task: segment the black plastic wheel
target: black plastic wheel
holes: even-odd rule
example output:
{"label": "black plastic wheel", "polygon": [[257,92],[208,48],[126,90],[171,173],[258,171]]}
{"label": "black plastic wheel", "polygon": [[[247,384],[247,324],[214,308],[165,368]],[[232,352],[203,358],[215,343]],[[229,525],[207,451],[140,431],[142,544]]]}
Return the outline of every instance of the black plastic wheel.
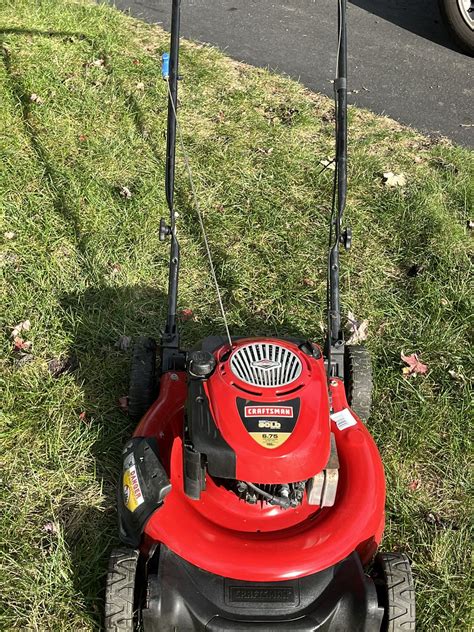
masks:
{"label": "black plastic wheel", "polygon": [[472,56],[474,55],[474,6],[472,1],[466,0],[439,0],[439,8],[444,21],[451,34],[459,46],[467,53]]}
{"label": "black plastic wheel", "polygon": [[106,582],[105,605],[105,632],[133,632],[137,629],[135,611],[135,587],[137,567],[139,554],[137,550],[123,548],[113,550],[110,556]]}
{"label": "black plastic wheel", "polygon": [[128,401],[128,413],[133,422],[138,423],[142,417],[155,400],[157,396],[157,384],[156,367],[157,345],[154,339],[146,337],[139,337],[135,343],[134,348],[131,367],[129,392]]}
{"label": "black plastic wheel", "polygon": [[372,369],[370,355],[364,346],[345,346],[345,373],[344,380],[347,400],[349,405],[362,420],[367,421],[370,415],[372,398]]}
{"label": "black plastic wheel", "polygon": [[409,559],[404,553],[378,553],[375,558],[372,573],[372,577],[376,586],[380,606],[384,607],[384,615],[381,632],[411,632],[415,630],[416,623],[415,608],[415,595],[414,582]]}

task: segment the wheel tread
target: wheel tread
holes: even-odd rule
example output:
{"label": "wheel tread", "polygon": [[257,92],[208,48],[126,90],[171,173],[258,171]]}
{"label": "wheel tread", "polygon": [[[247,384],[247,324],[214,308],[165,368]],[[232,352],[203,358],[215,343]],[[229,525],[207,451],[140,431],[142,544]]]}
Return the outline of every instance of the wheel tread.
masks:
{"label": "wheel tread", "polygon": [[110,556],[106,583],[105,602],[105,632],[131,632],[135,629],[134,618],[134,602],[136,569],[139,555],[137,550],[122,548],[113,550]]}
{"label": "wheel tread", "polygon": [[416,623],[416,616],[414,583],[409,558],[403,553],[380,553],[375,557],[374,568],[376,575],[383,575],[383,583],[387,599],[385,616],[382,628],[383,632],[414,632]]}

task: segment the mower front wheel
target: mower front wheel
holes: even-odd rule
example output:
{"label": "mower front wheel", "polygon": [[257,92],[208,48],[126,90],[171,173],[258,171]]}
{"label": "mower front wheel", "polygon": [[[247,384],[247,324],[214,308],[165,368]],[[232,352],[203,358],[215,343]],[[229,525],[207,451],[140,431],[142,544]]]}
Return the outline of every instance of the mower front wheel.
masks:
{"label": "mower front wheel", "polygon": [[384,607],[384,616],[380,632],[406,632],[415,631],[415,595],[414,582],[409,559],[404,553],[378,553],[374,560],[372,576],[376,587],[380,606]]}
{"label": "mower front wheel", "polygon": [[130,380],[128,402],[128,412],[129,416],[134,423],[138,423],[145,413],[156,399],[158,392],[158,386],[156,372],[157,345],[155,340],[148,337],[139,337],[134,346],[130,375]]}
{"label": "mower front wheel", "polygon": [[350,407],[363,421],[367,421],[371,413],[372,391],[373,388],[371,358],[365,346],[349,345],[345,347],[344,380],[347,400]]}
{"label": "mower front wheel", "polygon": [[108,572],[106,582],[105,605],[105,632],[134,632],[137,628],[136,624],[135,599],[135,588],[139,551],[132,549],[120,548],[112,550],[109,560]]}

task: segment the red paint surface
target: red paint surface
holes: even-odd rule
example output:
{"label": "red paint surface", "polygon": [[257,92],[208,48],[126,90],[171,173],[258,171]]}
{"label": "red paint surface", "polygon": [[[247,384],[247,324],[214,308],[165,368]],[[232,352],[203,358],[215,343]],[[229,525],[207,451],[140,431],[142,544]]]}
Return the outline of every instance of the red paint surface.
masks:
{"label": "red paint surface", "polygon": [[[330,429],[335,433],[340,465],[339,487],[334,507],[321,509],[308,505],[305,499],[301,507],[286,510],[271,506],[249,505],[207,477],[207,488],[198,502],[186,497],[183,490],[181,437],[186,393],[186,374],[181,372],[162,376],[159,398],[136,428],[135,436],[156,436],[164,466],[170,475],[172,488],[162,507],[153,514],[146,525],[143,546],[149,546],[151,540],[160,541],[186,560],[207,571],[224,576],[249,581],[276,581],[305,576],[322,570],[338,562],[357,549],[364,564],[370,560],[381,538],[384,524],[385,482],[383,468],[377,448],[364,424],[356,418],[356,425],[340,432],[333,422]],[[286,467],[291,460],[291,437],[282,447],[271,450],[245,443],[244,453],[254,453],[255,468],[262,468],[258,462],[262,457],[266,468],[270,467],[272,459],[277,456],[277,468]],[[335,413],[347,407],[343,383],[339,380],[331,380],[330,392]],[[319,415],[307,414],[309,408],[301,411],[301,439],[306,431],[312,436],[313,426],[321,423]],[[241,437],[221,419],[220,423],[227,439]],[[295,463],[295,471],[306,471],[307,463]],[[311,459],[312,455],[301,448],[302,459]],[[230,400],[222,403],[223,415]],[[323,450],[315,449],[316,461]],[[269,453],[260,456],[256,448]],[[295,440],[295,448],[300,449],[300,442]],[[263,482],[258,477],[245,479]],[[319,382],[317,368],[313,370]],[[328,452],[325,445],[326,461]]]}

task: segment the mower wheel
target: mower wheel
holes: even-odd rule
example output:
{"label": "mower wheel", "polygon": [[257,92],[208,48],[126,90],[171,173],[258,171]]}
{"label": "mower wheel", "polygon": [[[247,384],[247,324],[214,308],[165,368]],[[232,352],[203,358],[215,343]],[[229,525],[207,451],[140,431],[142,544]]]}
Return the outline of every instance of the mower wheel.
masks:
{"label": "mower wheel", "polygon": [[372,575],[376,587],[380,606],[384,607],[384,615],[381,632],[407,632],[415,630],[415,595],[414,582],[408,557],[402,553],[378,553],[374,561]]}
{"label": "mower wheel", "polygon": [[106,582],[105,605],[105,632],[132,632],[136,629],[135,604],[135,583],[139,552],[132,549],[121,548],[112,550],[109,560],[108,572]]}
{"label": "mower wheel", "polygon": [[146,337],[139,337],[134,346],[131,368],[128,402],[128,414],[134,423],[138,423],[145,413],[156,399],[157,395],[156,361],[157,349],[157,345],[154,339]]}
{"label": "mower wheel", "polygon": [[345,374],[344,378],[347,400],[349,405],[354,411],[363,421],[367,421],[370,415],[371,410],[372,392],[372,368],[370,355],[364,346],[354,346],[345,346]]}

